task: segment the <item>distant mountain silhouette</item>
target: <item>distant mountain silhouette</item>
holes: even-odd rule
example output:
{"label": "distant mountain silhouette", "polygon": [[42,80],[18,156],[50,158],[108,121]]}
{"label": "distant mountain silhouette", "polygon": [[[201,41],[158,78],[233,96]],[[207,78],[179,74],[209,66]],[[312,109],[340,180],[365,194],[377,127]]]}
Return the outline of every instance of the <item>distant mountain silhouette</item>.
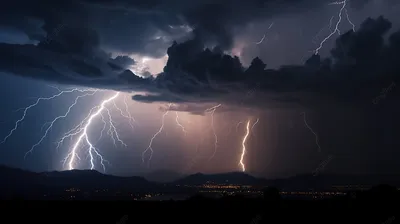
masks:
{"label": "distant mountain silhouette", "polygon": [[[32,192],[44,189],[65,189],[69,188],[92,189],[107,189],[135,191],[137,192],[146,191],[146,192],[164,190],[174,191],[178,192],[184,189],[174,187],[177,185],[200,185],[209,183],[220,184],[253,185],[251,186],[270,186],[275,187],[283,191],[293,190],[297,191],[302,190],[331,190],[333,186],[359,185],[372,186],[383,184],[400,187],[400,175],[337,175],[327,174],[314,176],[310,174],[296,176],[284,179],[269,180],[261,178],[257,178],[242,172],[236,172],[216,174],[205,174],[199,173],[187,176],[180,179],[176,180],[181,174],[170,171],[161,170],[148,174],[145,178],[136,176],[130,177],[122,177],[103,174],[97,171],[89,170],[58,171],[37,173],[0,165],[0,194],[5,194],[10,191],[25,192]],[[167,185],[150,181],[148,180],[153,180],[159,182],[166,182],[174,180]]]}
{"label": "distant mountain silhouette", "polygon": [[185,175],[180,173],[168,170],[159,170],[152,172],[144,175],[145,179],[151,181],[155,182],[166,183],[173,182],[185,176]]}
{"label": "distant mountain silhouette", "polygon": [[125,190],[123,189],[141,191],[148,191],[157,188],[157,184],[148,181],[142,177],[119,177],[110,175],[106,175],[93,170],[85,170],[59,171],[36,173],[19,169],[0,166],[0,191],[4,193],[8,191],[19,192],[27,191],[31,192],[40,189],[65,189],[69,188],[92,189],[112,189]]}

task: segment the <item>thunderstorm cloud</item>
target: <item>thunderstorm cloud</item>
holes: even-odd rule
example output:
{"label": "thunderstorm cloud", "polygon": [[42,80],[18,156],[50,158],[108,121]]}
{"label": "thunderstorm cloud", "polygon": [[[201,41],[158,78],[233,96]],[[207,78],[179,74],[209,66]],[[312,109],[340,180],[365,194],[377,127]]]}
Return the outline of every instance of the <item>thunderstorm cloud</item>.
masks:
{"label": "thunderstorm cloud", "polygon": [[[252,57],[258,46],[254,44],[256,37],[241,38],[239,34],[255,24],[262,24],[286,14],[300,14],[326,7],[329,1],[304,0],[300,1],[286,0],[274,1],[270,0],[229,1],[225,0],[199,1],[118,0],[110,2],[99,0],[61,1],[53,2],[43,1],[29,2],[14,0],[3,4],[1,8],[0,32],[4,33],[0,39],[0,72],[62,84],[145,93],[132,96],[134,100],[144,102],[166,102],[188,104],[174,109],[193,111],[192,103],[219,103],[233,107],[252,108],[325,107],[340,105],[351,105],[370,102],[382,88],[393,82],[398,83],[400,48],[400,32],[385,15],[362,19],[354,31],[348,27],[332,37],[333,44],[326,46],[329,50],[327,55],[316,55],[310,50],[302,63],[286,63],[270,66],[268,59],[282,57],[283,52],[267,49],[268,55],[260,51],[260,57]],[[167,62],[161,73],[138,76],[130,69],[139,63],[132,55],[157,59],[168,56]],[[353,0],[347,9],[356,12],[367,7],[373,1]],[[274,34],[278,42],[280,33]],[[397,5],[392,0],[386,4]],[[284,29],[275,24],[276,29]],[[275,46],[284,47],[276,42]],[[267,36],[270,42],[273,36]]]}

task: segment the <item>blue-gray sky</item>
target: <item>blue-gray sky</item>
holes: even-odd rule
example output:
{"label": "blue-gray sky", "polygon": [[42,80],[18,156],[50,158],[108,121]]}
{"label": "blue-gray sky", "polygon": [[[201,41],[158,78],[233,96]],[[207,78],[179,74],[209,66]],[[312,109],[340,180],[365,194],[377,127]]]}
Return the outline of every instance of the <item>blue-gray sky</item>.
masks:
{"label": "blue-gray sky", "polygon": [[[57,2],[17,0],[5,3],[1,10],[0,31],[0,74],[3,102],[0,112],[2,116],[0,134],[6,136],[24,111],[14,111],[34,103],[37,97],[46,97],[57,94],[57,89],[80,88],[94,88],[102,90],[84,98],[72,109],[68,117],[58,120],[40,145],[24,158],[25,153],[42,137],[47,127],[42,125],[65,113],[76,97],[85,93],[73,92],[49,101],[44,101],[28,111],[26,118],[9,139],[0,145],[0,163],[37,171],[69,169],[61,161],[73,147],[79,134],[56,149],[56,141],[86,117],[91,109],[118,91],[122,93],[114,102],[123,109],[126,96],[129,111],[135,119],[133,131],[129,123],[110,102],[106,107],[110,110],[121,138],[128,146],[117,144],[116,148],[107,134],[108,125],[96,147],[111,164],[105,163],[107,173],[128,175],[160,169],[168,169],[180,172],[221,172],[241,170],[239,163],[246,122],[250,119],[252,125],[259,117],[259,122],[247,140],[245,157],[246,171],[266,177],[279,177],[311,172],[331,154],[336,158],[326,167],[327,172],[352,173],[398,173],[400,168],[395,161],[398,157],[396,137],[399,122],[397,101],[400,69],[396,61],[400,48],[400,32],[399,5],[396,1],[348,0],[339,25],[341,37],[336,33],[326,42],[316,56],[314,50],[334,30],[343,3],[329,6],[330,1],[301,0],[295,3],[289,0],[275,1],[215,1],[197,0],[189,4],[179,0],[169,2],[121,0],[110,3],[96,0],[62,1]],[[170,102],[171,110],[166,116],[164,129],[153,142],[154,153],[150,164],[142,162],[142,153],[160,127],[162,117]],[[96,142],[104,125],[100,115],[91,124],[88,133],[91,142]],[[90,162],[83,147],[74,167],[81,169],[90,168]],[[302,112],[306,113],[306,122],[318,136],[319,152],[314,134],[307,128]],[[220,104],[211,119],[211,113],[204,113],[205,109]],[[186,136],[176,121],[176,112],[187,132]],[[97,159],[94,167],[102,172],[102,166]],[[212,121],[217,139],[217,150],[213,158],[216,140],[212,127]],[[373,102],[388,87],[386,95]],[[347,16],[355,26],[354,32]],[[101,115],[108,117],[105,109]]]}

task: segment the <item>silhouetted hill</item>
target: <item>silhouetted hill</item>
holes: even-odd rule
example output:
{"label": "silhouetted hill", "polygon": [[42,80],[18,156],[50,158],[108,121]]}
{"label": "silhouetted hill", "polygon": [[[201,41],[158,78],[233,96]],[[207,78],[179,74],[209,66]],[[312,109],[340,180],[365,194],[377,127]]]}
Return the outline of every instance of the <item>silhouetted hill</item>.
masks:
{"label": "silhouetted hill", "polygon": [[173,182],[183,177],[185,175],[183,174],[172,171],[166,170],[158,170],[153,172],[145,174],[145,179],[151,181],[155,182],[166,183]]}
{"label": "silhouetted hill", "polygon": [[200,185],[208,183],[223,184],[230,184],[253,185],[265,185],[267,182],[267,180],[260,178],[256,178],[248,174],[241,172],[230,172],[232,173],[212,174],[205,174],[199,173],[187,176],[174,182],[174,184],[181,185]]}
{"label": "silhouetted hill", "polygon": [[142,177],[120,177],[99,173],[98,171],[88,170],[57,171],[49,172],[36,173],[19,169],[11,168],[3,166],[0,166],[0,190],[3,192],[11,191],[16,192],[27,191],[32,192],[41,189],[65,189],[69,188],[90,189],[115,189],[122,190],[126,189],[139,191],[156,189],[159,185],[148,181]]}

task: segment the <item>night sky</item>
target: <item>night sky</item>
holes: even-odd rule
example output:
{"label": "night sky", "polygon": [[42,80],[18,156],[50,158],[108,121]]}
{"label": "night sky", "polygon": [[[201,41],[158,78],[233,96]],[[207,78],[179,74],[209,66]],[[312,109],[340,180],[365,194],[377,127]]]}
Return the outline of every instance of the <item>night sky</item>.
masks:
{"label": "night sky", "polygon": [[[15,0],[3,2],[0,8],[0,89],[3,100],[0,107],[0,143],[0,164],[36,171],[43,171],[93,168],[101,172],[118,175],[133,175],[158,170],[170,170],[182,173],[209,173],[243,171],[240,162],[247,121],[250,128],[245,144],[246,150],[243,160],[246,172],[268,178],[283,177],[312,172],[329,159],[323,172],[348,174],[399,173],[400,95],[400,2],[395,0],[349,0],[332,4],[330,0],[194,0],[190,1],[126,0],[104,1],[100,0],[32,1]],[[24,119],[19,122],[16,130],[7,137],[22,116],[26,107],[35,103],[41,97],[53,99],[39,100],[37,105],[28,108]],[[72,134],[58,147],[57,143],[67,134]],[[100,153],[104,161],[104,170],[100,156],[95,153]],[[76,153],[71,153],[77,141]],[[114,100],[106,101],[119,93]],[[30,153],[31,147],[40,141]]]}

